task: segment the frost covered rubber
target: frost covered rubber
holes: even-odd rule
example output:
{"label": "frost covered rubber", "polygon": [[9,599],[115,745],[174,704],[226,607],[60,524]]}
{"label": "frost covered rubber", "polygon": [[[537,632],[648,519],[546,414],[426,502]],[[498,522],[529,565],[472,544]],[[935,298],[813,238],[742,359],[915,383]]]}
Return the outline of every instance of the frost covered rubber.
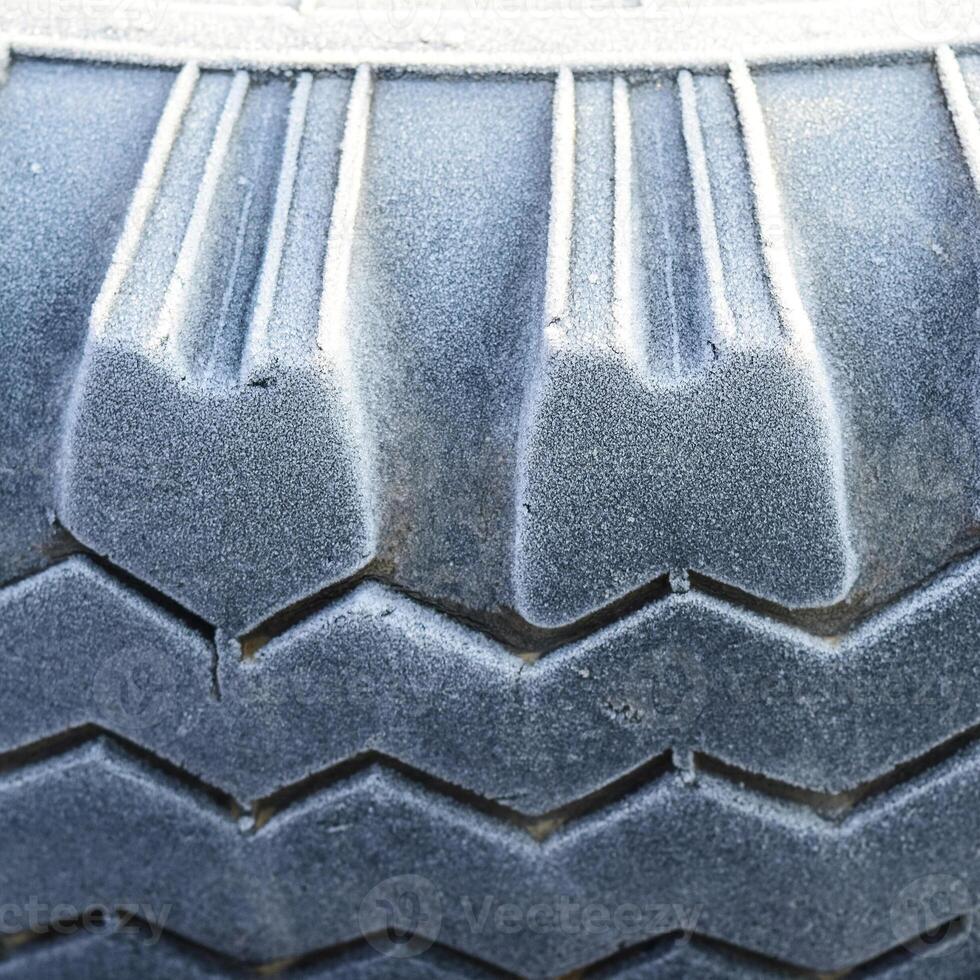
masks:
{"label": "frost covered rubber", "polygon": [[7,66],[0,95],[0,631],[1,977],[231,977],[256,969],[306,977],[588,977],[977,976],[980,890],[980,568],[977,469],[979,316],[980,26],[954,12],[924,24],[917,3],[639,4],[538,0],[523,7],[432,1],[399,16],[378,3],[9,2],[0,11]]}

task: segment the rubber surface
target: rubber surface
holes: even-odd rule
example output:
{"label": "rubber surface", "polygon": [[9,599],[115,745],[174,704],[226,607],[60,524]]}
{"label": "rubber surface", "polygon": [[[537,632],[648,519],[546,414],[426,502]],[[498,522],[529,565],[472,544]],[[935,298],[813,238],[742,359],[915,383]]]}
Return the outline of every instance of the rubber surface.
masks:
{"label": "rubber surface", "polygon": [[0,94],[0,466],[0,810],[1,976],[227,977],[261,967],[305,977],[474,976],[768,977],[837,971],[890,978],[976,976],[972,911],[980,895],[976,816],[980,803],[980,560],[977,556],[977,199],[980,57],[966,50],[690,70],[432,72],[361,66],[264,72],[186,64],[131,65],[19,54],[16,44]]}

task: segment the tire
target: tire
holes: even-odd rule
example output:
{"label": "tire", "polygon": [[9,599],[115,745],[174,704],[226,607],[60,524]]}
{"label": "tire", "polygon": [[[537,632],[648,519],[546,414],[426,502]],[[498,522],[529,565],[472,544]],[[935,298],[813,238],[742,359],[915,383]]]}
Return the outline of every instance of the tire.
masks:
{"label": "tire", "polygon": [[928,24],[914,3],[675,6],[535,0],[524,9],[450,1],[415,6],[61,1],[4,5],[0,27],[11,51],[0,97],[0,468],[0,809],[1,977],[231,977],[258,970],[308,977],[977,977],[972,910],[980,898],[980,647],[977,365],[980,56],[960,44],[976,29],[955,10]]}

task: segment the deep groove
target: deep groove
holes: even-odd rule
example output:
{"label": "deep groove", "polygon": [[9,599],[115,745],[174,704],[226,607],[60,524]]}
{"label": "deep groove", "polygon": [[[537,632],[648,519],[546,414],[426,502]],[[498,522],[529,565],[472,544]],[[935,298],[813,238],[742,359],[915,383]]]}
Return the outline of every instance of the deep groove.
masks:
{"label": "deep groove", "polygon": [[[903,964],[957,942],[964,936],[968,924],[966,916],[961,915],[939,924],[929,936],[913,937],[867,961],[836,971],[813,970],[697,932],[687,934],[675,931],[643,941],[561,976],[560,980],[585,980],[602,970],[628,968],[631,961],[670,952],[672,947],[686,943],[745,966],[778,972],[785,976],[826,980],[877,976]],[[259,976],[290,975],[338,961],[365,948],[374,934],[314,950],[294,958],[263,962],[240,960],[156,923],[155,929],[170,944],[189,955],[229,972],[240,971]],[[52,920],[44,929],[0,935],[0,961],[29,956],[41,945],[69,940],[85,927],[98,926],[103,938],[109,939],[115,930],[123,926],[138,929],[144,942],[150,941],[152,925],[127,908],[111,910],[94,905],[75,918]],[[440,942],[436,938],[432,948],[463,963],[467,963],[503,980],[522,976],[504,970],[494,964]],[[919,938],[925,944],[922,950],[910,948]]]}
{"label": "deep groove", "polygon": [[[662,948],[665,955],[672,945],[688,942],[694,947],[714,952],[725,958],[757,969],[774,971],[789,977],[811,978],[811,980],[839,980],[843,978],[872,977],[926,953],[908,948],[923,937],[914,937],[868,960],[837,971],[814,970],[706,935],[696,932],[686,936],[679,932],[671,932],[623,949],[606,958],[565,976],[562,980],[584,980],[600,970],[629,965],[630,961],[648,954],[656,955]],[[941,932],[941,938],[924,940],[930,953],[942,946],[953,944],[963,935],[967,922],[966,916],[961,915],[940,924],[932,932]]]}
{"label": "deep groove", "polygon": [[216,644],[211,648],[210,680],[211,696],[216,702],[220,702],[222,698],[220,684],[220,654]]}
{"label": "deep groove", "polygon": [[[59,940],[67,940],[95,925],[106,940],[121,926],[140,931],[140,941],[149,943],[154,929],[171,945],[196,958],[229,972],[239,971],[262,976],[288,975],[341,959],[347,955],[363,949],[375,934],[314,950],[294,958],[270,961],[253,961],[238,959],[159,924],[150,924],[138,914],[124,907],[109,909],[103,906],[91,906],[77,917],[52,920],[35,929],[0,935],[0,962],[19,956],[29,957],[32,950]],[[478,958],[439,942],[433,942],[436,949],[462,962],[468,963],[503,979],[517,976]]]}
{"label": "deep groove", "polygon": [[[826,615],[829,610],[841,608],[843,602],[834,607],[816,607],[801,609],[790,609],[770,600],[752,594],[737,587],[706,576],[693,569],[687,571],[691,590],[724,601],[729,604],[763,617],[790,626],[799,627],[800,622],[810,617]],[[822,635],[820,631],[815,629],[805,630],[818,637]],[[855,625],[860,621],[856,618]]]}
{"label": "deep groove", "polygon": [[508,608],[482,618],[461,604],[438,600],[394,582],[381,572],[380,563],[373,562],[351,576],[297,602],[280,611],[239,637],[243,658],[251,658],[265,645],[355,590],[361,583],[374,582],[422,607],[429,609],[483,635],[516,655],[532,659],[581,639],[670,594],[667,575],[660,576],[591,614],[564,627],[553,629],[536,627]]}
{"label": "deep groove", "polygon": [[980,525],[971,525],[968,532],[972,542],[951,555],[939,566],[916,582],[891,594],[887,599],[861,609],[862,594],[853,594],[833,606],[789,608],[693,570],[688,572],[692,590],[721,600],[734,607],[807,633],[815,639],[842,640],[879,614],[906,601],[963,565],[980,557],[977,541],[980,537]]}
{"label": "deep groove", "polygon": [[[474,611],[456,603],[441,601],[402,586],[383,573],[382,564],[376,559],[355,573],[285,607],[238,637],[242,658],[249,659],[270,642],[325,609],[366,582],[375,582],[392,592],[480,634],[529,662],[583,639],[672,594],[668,573],[661,575],[598,610],[566,626],[553,629],[538,628],[510,609],[481,617]],[[692,592],[720,600],[736,609],[797,629],[815,640],[841,641],[879,614],[904,602],[960,567],[980,557],[980,548],[964,548],[924,578],[865,610],[856,609],[862,598],[856,595],[832,607],[788,608],[692,570],[687,572]],[[133,591],[158,606],[213,644],[217,628],[161,591],[86,546],[55,520],[58,542],[48,553],[50,565],[2,584],[0,591],[29,579],[73,557],[84,556]],[[828,624],[850,610],[839,634]],[[972,537],[980,537],[980,523],[972,529]]]}
{"label": "deep groove", "polygon": [[510,608],[503,608],[496,617],[489,617],[483,620],[476,619],[471,611],[452,603],[434,601],[424,595],[381,580],[381,584],[407,597],[418,604],[429,608],[480,632],[512,652],[532,662],[548,653],[581,640],[659,600],[666,598],[671,593],[667,574],[663,574],[592,613],[563,627],[555,628],[536,627]]}
{"label": "deep groove", "polygon": [[277,612],[238,638],[242,659],[250,659],[269,642],[318,613],[354,590],[363,583],[370,580],[369,565],[349,576],[295,602]]}
{"label": "deep groove", "polygon": [[[542,844],[568,824],[605,810],[671,773],[679,773],[669,749],[584,796],[542,814],[525,814],[502,800],[489,798],[419,769],[392,756],[373,751],[360,754],[304,778],[258,800],[250,808],[219,787],[213,786],[176,764],[110,730],[90,722],[0,755],[0,776],[64,754],[101,739],[117,746],[136,760],[202,797],[235,820],[245,811],[255,814],[247,832],[256,833],[282,812],[343,781],[375,767],[397,773],[415,785],[490,818],[522,830]],[[840,793],[824,793],[803,788],[739,768],[702,753],[695,753],[695,771],[747,790],[766,799],[788,801],[834,823],[841,823],[859,808],[869,806],[871,801],[925,776],[958,753],[980,743],[980,724],[877,778]]]}
{"label": "deep groove", "polygon": [[[243,657],[252,657],[265,645],[355,590],[361,584],[375,582],[392,592],[485,636],[505,649],[532,662],[549,653],[582,640],[673,594],[669,574],[659,576],[611,603],[565,627],[550,629],[535,627],[511,610],[505,610],[495,617],[478,618],[474,612],[460,605],[439,601],[394,582],[380,572],[378,564],[372,563],[357,573],[280,611],[239,638]],[[694,571],[687,571],[691,592],[721,600],[734,608],[801,631],[814,640],[840,641],[886,610],[899,605],[965,564],[980,557],[980,550],[972,549],[958,553],[923,579],[874,606],[848,617],[844,631],[836,636],[833,630],[820,628],[819,620],[826,620],[846,609],[853,610],[860,600],[856,596],[833,607],[790,609]]]}
{"label": "deep groove", "polygon": [[181,785],[194,795],[203,796],[212,804],[235,820],[248,809],[256,816],[248,832],[257,832],[277,815],[324,790],[375,767],[397,773],[416,785],[498,821],[520,828],[541,842],[570,820],[585,816],[619,801],[672,770],[669,753],[659,755],[616,780],[571,803],[539,816],[526,815],[496,800],[491,799],[415,768],[393,757],[375,752],[364,753],[305,778],[259,800],[250,809],[220,788],[208,783],[174,763],[102,726],[90,723],[50,736],[0,755],[0,777],[70,753],[100,740],[110,743],[146,766]]}
{"label": "deep groove", "polygon": [[[259,964],[247,964],[251,969],[264,976],[287,975],[325,965],[332,960],[338,960],[349,954],[355,954],[373,939],[382,934],[371,932],[361,938],[352,939],[346,942],[315,950],[295,958]],[[432,939],[433,948],[444,955],[449,955],[455,960],[475,967],[500,980],[521,980],[520,975],[509,972],[489,962],[440,942],[436,939]],[[232,968],[242,965],[232,958],[228,958],[227,962]],[[196,947],[206,951],[208,947]],[[190,948],[195,948],[195,944],[191,943]]]}
{"label": "deep groove", "polygon": [[[118,927],[137,928],[143,942],[150,942],[153,928],[170,944],[191,956],[231,973],[241,971],[251,975],[264,976],[291,975],[315,968],[364,950],[375,934],[320,948],[293,958],[269,961],[251,961],[236,958],[159,924],[150,924],[139,915],[123,907],[110,911],[101,907],[92,907],[76,918],[51,921],[43,931],[10,934],[0,937],[0,948],[6,951],[0,960],[11,958],[11,951],[16,949],[15,955],[30,955],[28,950],[38,945],[70,938],[89,922],[101,920],[103,937],[108,939]],[[441,942],[434,941],[433,945],[438,952],[462,963],[467,963],[503,980],[519,976]]]}
{"label": "deep groove", "polygon": [[960,752],[980,742],[980,723],[941,743],[921,755],[900,764],[886,773],[841,792],[832,793],[811,790],[742,769],[700,752],[694,754],[696,769],[742,786],[766,797],[782,799],[800,804],[836,822],[840,822],[856,809],[900,786],[907,784],[935,769]]}
{"label": "deep groove", "polygon": [[[952,919],[940,923],[928,934],[920,934],[866,962],[845,970],[837,975],[854,980],[859,977],[868,978],[884,975],[899,965],[937,952],[945,947],[954,945],[968,935],[969,917],[965,915],[960,915]],[[923,944],[921,949],[909,948],[918,943]]]}
{"label": "deep groove", "polygon": [[92,562],[129,589],[163,610],[196,633],[211,644],[215,642],[215,627],[204,619],[180,604],[175,600],[112,562],[108,557],[86,550],[85,553]]}
{"label": "deep groove", "polygon": [[41,739],[16,749],[0,753],[0,779],[15,772],[72,753],[100,740],[110,743],[143,765],[154,770],[162,778],[179,784],[193,796],[202,797],[210,804],[237,819],[242,810],[240,804],[227,792],[206,782],[173,762],[111,730],[94,723],[87,723]]}
{"label": "deep groove", "polygon": [[689,943],[696,948],[712,951],[746,966],[779,971],[793,977],[826,978],[826,974],[800,967],[786,961],[695,932],[688,935],[675,930],[625,948],[603,959],[564,976],[561,980],[583,980],[602,970],[628,967],[631,961],[639,957],[667,955],[673,946]]}
{"label": "deep groove", "polygon": [[413,783],[492,818],[519,828],[539,842],[545,841],[568,822],[613,805],[673,770],[669,752],[662,753],[594,791],[569,803],[540,815],[526,815],[501,801],[489,798],[409,765],[389,755],[372,751],[361,754],[282,789],[258,801],[255,806],[255,831],[259,830],[279,813],[324,789],[376,766],[398,773]]}
{"label": "deep groove", "polygon": [[59,537],[59,561],[52,564],[59,564],[73,557],[84,556],[108,575],[162,610],[199,635],[211,645],[215,645],[215,626],[182,605],[177,601],[115,563],[108,557],[98,553],[78,540],[56,519],[54,523]]}
{"label": "deep groove", "polygon": [[[854,788],[836,793],[827,793],[796,786],[761,774],[750,772],[699,752],[694,752],[695,770],[713,776],[768,797],[800,804],[828,819],[839,822],[860,802],[876,794],[876,784],[886,782],[892,773]],[[889,787],[883,786],[881,791]]]}

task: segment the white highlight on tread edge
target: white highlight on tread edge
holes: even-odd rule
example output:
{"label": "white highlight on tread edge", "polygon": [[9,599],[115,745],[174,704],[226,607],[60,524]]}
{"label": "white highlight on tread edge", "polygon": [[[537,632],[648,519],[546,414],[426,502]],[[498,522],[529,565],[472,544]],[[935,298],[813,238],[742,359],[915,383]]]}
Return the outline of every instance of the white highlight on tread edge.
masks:
{"label": "white highlight on tread edge", "polygon": [[373,88],[372,68],[360,64],[355,74],[349,96],[325,257],[316,345],[341,380],[341,398],[356,454],[361,512],[367,515],[365,527],[368,540],[367,547],[372,553],[377,549],[378,531],[376,517],[374,464],[371,439],[366,430],[363,411],[360,406],[358,387],[351,363],[348,316],[351,260],[363,185]]}
{"label": "white highlight on tread edge", "polygon": [[846,550],[845,588],[849,587],[858,573],[857,558],[850,543],[847,499],[844,480],[843,445],[840,424],[828,375],[816,344],[813,327],[799,291],[788,248],[778,185],[770,153],[767,131],[755,84],[744,59],[738,59],[730,65],[729,81],[734,94],[753,191],[757,227],[771,291],[779,312],[779,319],[788,335],[788,345],[806,360],[827,425],[828,452],[833,478],[833,491],[836,509],[841,521]]}
{"label": "white highlight on tread edge", "polygon": [[326,252],[317,341],[319,348],[331,357],[345,359],[349,280],[352,249],[363,179],[373,82],[371,69],[362,64],[357,70],[351,87]]}
{"label": "white highlight on tread edge", "polygon": [[980,126],[955,53],[947,44],[936,49],[935,57],[937,72],[962,150],[976,191],[980,194]]}
{"label": "white highlight on tread edge", "polygon": [[812,326],[798,290],[795,274],[789,255],[777,181],[770,153],[765,124],[755,85],[744,60],[736,60],[731,66],[730,83],[734,93],[754,194],[756,218],[763,254],[772,292],[780,313],[780,319],[788,333],[790,341],[810,360],[819,362]]}
{"label": "white highlight on tread edge", "polygon": [[234,77],[211,146],[193,209],[164,299],[153,340],[154,345],[162,346],[180,327],[186,311],[187,291],[194,275],[194,270],[206,228],[209,215],[224,163],[249,85],[248,72],[238,71]]}
{"label": "white highlight on tread edge", "polygon": [[257,291],[257,295],[240,371],[243,378],[247,375],[251,363],[260,356],[266,345],[268,329],[279,279],[300,154],[313,78],[311,72],[299,75],[292,97],[283,152],[283,157],[266,248]]}
{"label": "white highlight on tread edge", "polygon": [[97,337],[103,335],[111,308],[137,252],[144,228],[156,201],[162,179],[185,114],[194,92],[200,73],[196,63],[183,66],[173,85],[150,146],[139,181],[127,213],[124,226],[90,316],[90,332]]}
{"label": "white highlight on tread edge", "polygon": [[568,314],[572,230],[573,225],[575,157],[575,102],[574,79],[570,70],[564,67],[558,73],[554,84],[551,160],[551,190],[546,267],[545,312],[545,330]]}
{"label": "white highlight on tread edge", "polygon": [[8,77],[11,59],[11,48],[8,42],[4,39],[0,39],[0,84],[6,83]]}
{"label": "white highlight on tread edge", "polygon": [[613,83],[614,172],[613,268],[614,290],[613,309],[616,342],[625,357],[642,373],[646,373],[643,342],[638,330],[633,309],[633,275],[634,271],[632,185],[633,181],[632,130],[628,83],[624,77],[617,76]]}
{"label": "white highlight on tread edge", "polygon": [[735,334],[734,319],[725,294],[723,267],[717,233],[714,208],[693,77],[686,69],[677,75],[681,102],[683,132],[694,194],[702,255],[707,277],[715,330],[720,341],[731,341]]}

